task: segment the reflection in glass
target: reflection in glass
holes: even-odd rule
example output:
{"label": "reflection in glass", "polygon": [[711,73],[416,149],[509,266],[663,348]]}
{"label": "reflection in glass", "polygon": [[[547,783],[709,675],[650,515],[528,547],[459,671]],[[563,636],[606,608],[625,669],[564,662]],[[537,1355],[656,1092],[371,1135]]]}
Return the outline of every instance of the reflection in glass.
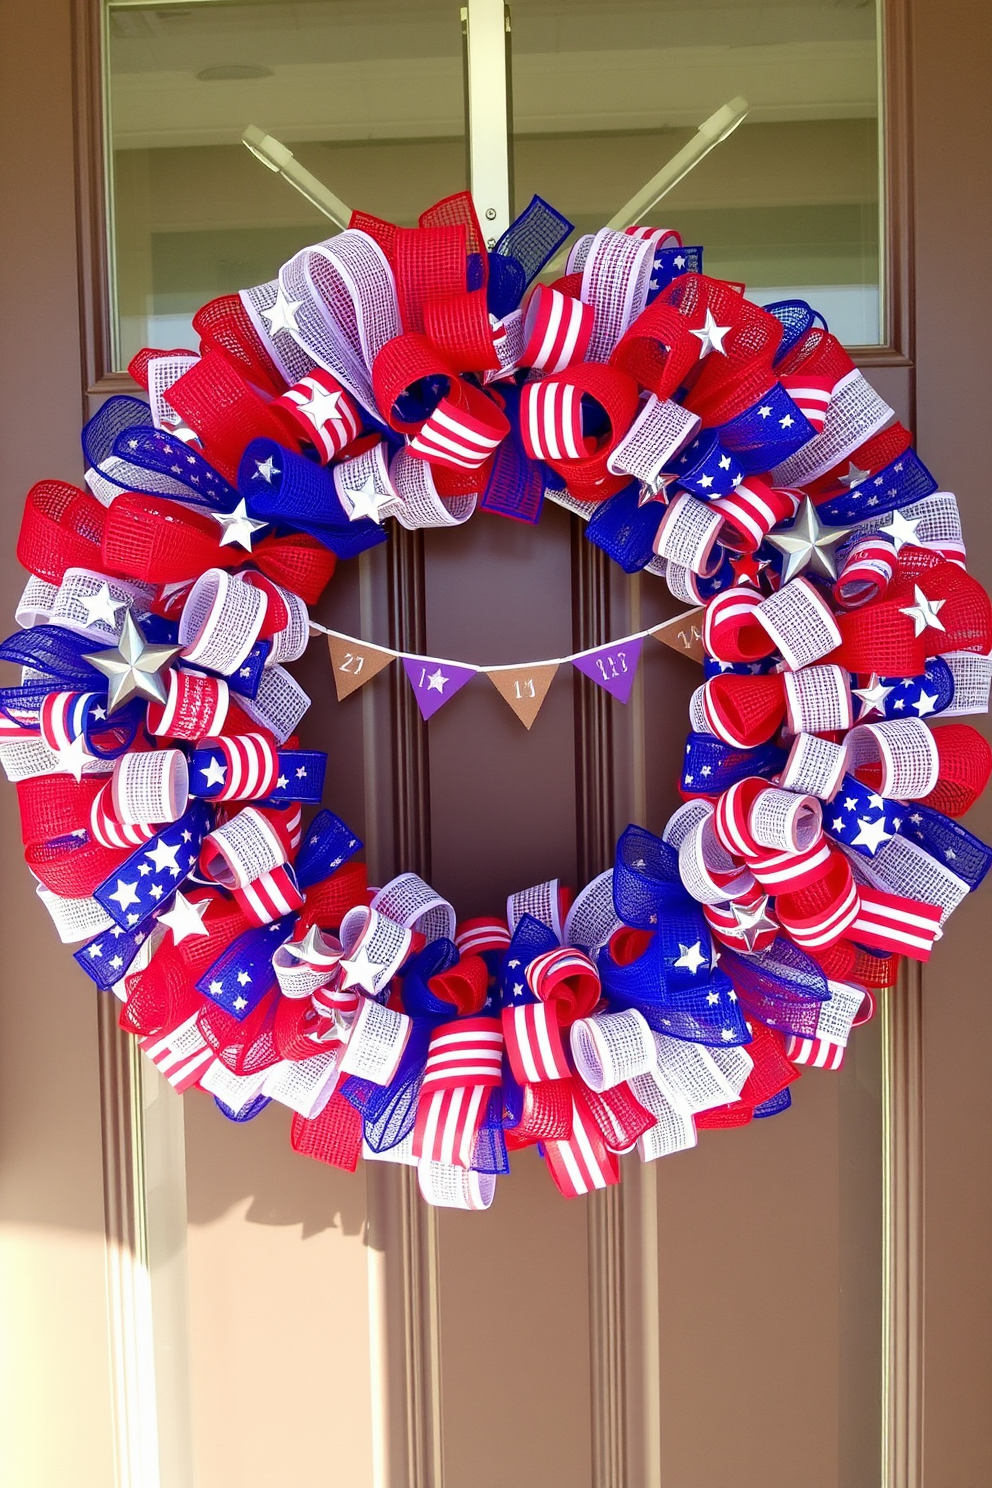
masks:
{"label": "reflection in glass", "polygon": [[109,7],[107,56],[117,320],[115,354],[120,367],[143,345],[196,346],[189,319],[202,302],[268,279],[298,249],[338,229],[287,184],[252,158],[239,141],[246,125],[255,123],[290,146],[297,158],[347,203],[409,225],[426,204],[466,186],[462,57],[458,7],[449,0],[265,0],[261,3],[207,3]]}
{"label": "reflection in glass", "polygon": [[752,105],[743,127],[717,148],[649,214],[651,223],[678,227],[687,242],[706,245],[705,270],[714,276],[744,282],[750,297],[760,302],[799,296],[811,300],[846,344],[877,344],[880,337],[877,18],[874,0],[527,0],[512,0],[515,192],[518,208],[538,190],[586,232],[603,225],[686,141],[704,117],[739,93]]}

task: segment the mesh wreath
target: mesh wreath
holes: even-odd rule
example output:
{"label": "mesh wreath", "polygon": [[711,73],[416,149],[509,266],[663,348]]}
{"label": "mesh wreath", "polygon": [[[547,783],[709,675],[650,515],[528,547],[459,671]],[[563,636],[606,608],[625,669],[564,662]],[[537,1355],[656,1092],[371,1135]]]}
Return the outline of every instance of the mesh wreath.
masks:
{"label": "mesh wreath", "polygon": [[[987,785],[990,748],[969,724],[929,722],[988,711],[992,608],[967,570],[957,508],[912,450],[911,438],[808,304],[752,305],[741,286],[703,276],[701,251],[666,229],[603,230],[575,242],[562,279],[530,288],[572,226],[538,197],[488,253],[468,195],[440,201],[410,230],[357,213],[348,230],[297,254],[272,282],[212,301],[193,318],[200,350],[141,351],[129,369],[149,397],[111,397],[83,430],[86,489],[47,479],[28,492],[17,552],[30,576],[0,657],[21,667],[20,684],[0,689],[0,762],[18,789],[26,860],[61,939],[96,985],[120,998],[120,1021],[178,1091],[198,1085],[232,1121],[251,1120],[273,1099],[292,1108],[294,1148],[351,1171],[363,1156],[414,1165],[430,1203],[485,1209],[514,1149],[536,1144],[559,1191],[570,1196],[619,1182],[619,1155],[635,1147],[644,1161],[695,1145],[698,1131],[780,1114],[804,1065],[839,1069],[851,1028],[872,1016],[874,990],[892,985],[901,953],[925,961],[949,913],[989,870],[990,850],[956,822]],[[693,698],[678,807],[660,837],[631,825],[617,843],[615,864],[572,897],[555,880],[511,895],[504,916],[458,924],[454,908],[413,873],[370,889],[356,836],[320,803],[327,758],[295,737],[309,699],[286,668],[308,645],[310,607],[342,560],[386,539],[388,517],[407,527],[459,525],[479,509],[534,523],[546,496],[588,519],[587,535],[627,572],[652,571],[682,600],[704,604],[705,680]]]}

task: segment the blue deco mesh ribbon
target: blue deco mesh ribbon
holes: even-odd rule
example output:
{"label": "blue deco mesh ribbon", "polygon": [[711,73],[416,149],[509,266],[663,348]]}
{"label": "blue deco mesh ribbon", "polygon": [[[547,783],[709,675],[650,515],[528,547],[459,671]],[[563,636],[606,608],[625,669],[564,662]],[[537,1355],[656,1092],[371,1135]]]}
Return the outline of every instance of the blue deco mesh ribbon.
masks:
{"label": "blue deco mesh ribbon", "polygon": [[262,438],[251,441],[243,453],[238,472],[238,489],[250,515],[278,526],[306,533],[314,537],[341,558],[346,559],[387,540],[387,534],[381,526],[367,517],[351,522],[338,497],[330,470],[270,439]]}
{"label": "blue deco mesh ribbon", "polygon": [[958,876],[973,891],[980,885],[992,865],[992,849],[962,826],[939,811],[914,801],[907,804],[899,830],[901,835],[914,842]]}
{"label": "blue deco mesh ribbon", "polygon": [[[28,667],[41,673],[59,690],[107,691],[107,678],[84,659],[85,655],[99,649],[99,644],[92,639],[54,625],[40,625],[10,636],[0,644],[0,659],[22,667]],[[53,690],[53,686],[38,679],[38,688],[42,696]],[[0,698],[10,691],[22,692],[23,688],[0,690]]]}
{"label": "blue deco mesh ribbon", "polygon": [[543,466],[527,456],[520,434],[519,405],[521,390],[515,383],[507,382],[500,385],[500,393],[511,430],[497,448],[485,490],[479,504],[479,508],[511,519],[533,524],[538,521],[542,507],[544,488]]}
{"label": "blue deco mesh ribbon", "polygon": [[[574,225],[540,196],[534,195],[526,208],[518,215],[498,241],[490,257],[489,311],[501,318],[516,308],[525,290],[571,234]],[[500,258],[519,268],[496,267]]]}
{"label": "blue deco mesh ribbon", "polygon": [[754,1108],[752,1114],[755,1119],[770,1117],[782,1113],[792,1105],[791,1091],[787,1085],[783,1090]]}
{"label": "blue deco mesh ribbon", "polygon": [[118,462],[106,475],[107,479],[125,489],[226,509],[237,503],[237,493],[200,454],[169,434],[153,427],[148,405],[140,399],[123,395],[109,398],[82,430],[82,446],[87,462],[96,469],[112,457]]}
{"label": "blue deco mesh ribbon", "polygon": [[[679,876],[677,853],[668,845],[641,827],[629,826],[618,841],[613,880],[614,906],[624,924],[653,932],[647,948],[636,961],[620,967],[605,948],[597,956],[604,991],[611,1011],[636,1008],[655,1031],[690,1041],[722,1046],[746,1043],[751,1039],[730,980],[720,968],[709,968],[712,942],[700,905],[686,892]],[[706,958],[696,971],[676,962],[690,960],[694,948]]]}
{"label": "blue deco mesh ribbon", "polygon": [[176,822],[168,824],[128,856],[94,892],[93,896],[117,924],[126,930],[139,928],[162,906],[167,896],[172,894],[195,870],[202,842],[212,825],[212,813],[205,803],[195,800]]}
{"label": "blue deco mesh ribbon", "polygon": [[811,424],[781,384],[776,382],[761,398],[734,419],[718,428],[716,432],[723,448],[736,456],[747,475],[770,470],[812,439],[815,432]]}
{"label": "blue deco mesh ribbon", "polygon": [[296,871],[299,884],[303,890],[327,878],[362,848],[363,843],[338,816],[326,809],[314,815],[303,837],[296,861]]}
{"label": "blue deco mesh ribbon", "polygon": [[732,979],[743,1009],[764,1023],[783,1032],[806,1038],[815,1037],[821,1004],[830,997],[827,978],[820,966],[791,940],[778,936],[768,950],[744,957],[724,946],[721,950],[721,964]]}
{"label": "blue deco mesh ribbon", "polygon": [[499,975],[501,1003],[504,1008],[534,1003],[539,1000],[529,987],[526,980],[526,967],[537,957],[557,948],[560,943],[551,929],[533,916],[525,913],[521,917],[515,928],[510,945],[502,959]]}
{"label": "blue deco mesh ribbon", "polygon": [[704,653],[703,664],[703,674],[705,679],[721,675],[737,675],[742,676],[765,675],[772,673],[779,659],[778,652],[754,662],[738,662],[734,663],[722,662]]}
{"label": "blue deco mesh ribbon", "polygon": [[679,276],[690,272],[695,273],[703,273],[703,246],[673,246],[656,249],[654,257],[647,301],[649,305]]}
{"label": "blue deco mesh ribbon", "polygon": [[639,506],[639,487],[636,481],[600,504],[586,527],[585,535],[589,541],[600,547],[625,573],[632,574],[642,570],[654,555],[653,543],[663,515],[662,507],[655,501]]}
{"label": "blue deco mesh ribbon", "polygon": [[[108,990],[125,975],[147,936],[147,930],[126,931],[120,925],[114,925],[91,940],[72,954],[73,958],[100,990]],[[173,900],[162,898],[163,907],[170,907]]]}
{"label": "blue deco mesh ribbon", "polygon": [[271,959],[275,951],[289,935],[296,916],[285,916],[269,924],[248,929],[234,939],[194,984],[198,991],[238,1021],[242,1021],[251,1013],[277,980]]}
{"label": "blue deco mesh ribbon", "polygon": [[217,1108],[228,1120],[238,1124],[242,1124],[254,1119],[271,1103],[271,1098],[260,1094],[237,1112],[228,1106],[218,1097],[214,1096],[214,1102]]}
{"label": "blue deco mesh ribbon", "polygon": [[783,336],[774,360],[774,366],[780,364],[796,344],[818,323],[824,330],[828,330],[827,322],[820,312],[815,310],[803,299],[777,301],[766,304],[763,308],[778,319],[783,327]]}
{"label": "blue deco mesh ribbon", "polygon": [[679,485],[703,499],[711,499],[728,494],[738,486],[745,473],[743,466],[734,453],[723,447],[716,431],[711,429],[702,431],[665,469],[666,473],[677,476]]}
{"label": "blue deco mesh ribbon", "polygon": [[682,789],[694,793],[719,794],[741,779],[754,775],[768,778],[780,772],[786,761],[786,752],[770,742],[749,750],[725,744],[712,735],[690,732],[687,737],[681,780]]}
{"label": "blue deco mesh ribbon", "polygon": [[913,450],[908,449],[873,475],[869,475],[852,488],[818,505],[817,514],[822,523],[835,525],[863,522],[919,501],[938,490],[938,483]]}

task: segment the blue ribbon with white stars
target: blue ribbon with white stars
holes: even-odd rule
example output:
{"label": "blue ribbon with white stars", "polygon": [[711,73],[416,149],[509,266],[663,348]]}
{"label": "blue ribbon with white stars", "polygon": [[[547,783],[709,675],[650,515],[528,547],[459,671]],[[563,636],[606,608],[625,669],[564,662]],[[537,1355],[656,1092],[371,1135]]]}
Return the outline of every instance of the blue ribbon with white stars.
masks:
{"label": "blue ribbon with white stars", "polygon": [[187,811],[176,822],[168,824],[146,843],[135,850],[94,892],[93,896],[117,924],[127,931],[142,926],[163,904],[164,900],[180,887],[196,867],[203,840],[212,827],[212,813],[205,803],[194,799]]}
{"label": "blue ribbon with white stars", "polygon": [[980,885],[992,865],[992,849],[957,822],[936,810],[914,801],[907,804],[899,828],[901,835],[920,846],[935,859],[948,868],[973,891]]}
{"label": "blue ribbon with white stars", "polygon": [[681,779],[682,790],[696,794],[719,794],[738,781],[753,775],[768,778],[784,769],[787,753],[771,741],[749,750],[725,744],[710,734],[691,732],[687,735]]}
{"label": "blue ribbon with white stars", "polygon": [[203,456],[166,431],[155,429],[151,423],[149,407],[142,399],[120,394],[107,400],[82,429],[82,449],[88,463],[96,469],[112,458],[124,464],[101,473],[112,483],[136,492],[176,499],[218,509],[227,509],[237,503],[237,493]]}
{"label": "blue ribbon with white stars", "polygon": [[681,245],[658,248],[655,252],[646,303],[651,304],[677,277],[687,273],[702,273],[704,248],[699,245]]}
{"label": "blue ribbon with white stars", "polygon": [[938,490],[938,483],[913,450],[908,449],[873,475],[867,471],[859,471],[852,461],[849,476],[842,479],[853,481],[848,490],[818,505],[817,514],[821,522],[827,525],[840,525],[867,521],[914,503]]}
{"label": "blue ribbon with white stars", "polygon": [[809,441],[816,431],[783,386],[777,382],[749,408],[715,431],[722,447],[736,458],[746,475],[770,470]]}
{"label": "blue ribbon with white stars", "polygon": [[250,442],[243,454],[238,470],[238,488],[249,515],[276,525],[310,534],[344,560],[387,540],[384,528],[366,516],[352,522],[339,501],[331,470],[264,437]]}
{"label": "blue ribbon with white stars", "polygon": [[675,475],[680,486],[703,499],[712,499],[729,494],[739,485],[745,474],[744,467],[732,453],[723,447],[715,430],[702,431],[665,469],[666,474]]}
{"label": "blue ribbon with white stars", "polygon": [[319,812],[310,823],[302,839],[295,865],[298,883],[303,890],[327,878],[362,848],[363,843],[338,816],[326,809]]}
{"label": "blue ribbon with white stars", "polygon": [[499,984],[502,1008],[509,1008],[535,1003],[539,1000],[526,981],[526,969],[532,960],[560,946],[558,939],[549,927],[532,915],[524,913],[516,924],[510,944],[503,956],[499,974]]}
{"label": "blue ribbon with white stars", "polygon": [[73,953],[73,958],[102,992],[108,990],[124,977],[147,937],[148,930],[125,930],[119,925],[115,925],[93,939]]}
{"label": "blue ribbon with white stars", "polygon": [[250,928],[237,937],[207,969],[195,984],[197,990],[238,1021],[243,1021],[255,1008],[277,980],[272,964],[274,951],[288,938],[295,920],[295,916],[285,916],[264,926]]}
{"label": "blue ribbon with white stars", "polygon": [[907,810],[905,803],[883,797],[860,782],[851,774],[845,774],[840,787],[831,801],[823,804],[823,828],[827,835],[865,857],[872,858],[883,844],[898,832],[903,823]]}
{"label": "blue ribbon with white stars", "polygon": [[941,656],[928,658],[923,676],[910,677],[883,677],[878,679],[875,688],[886,690],[884,695],[880,694],[874,707],[866,703],[855,690],[855,697],[863,706],[857,721],[869,722],[881,716],[886,719],[913,717],[922,718],[943,712],[953,700],[954,690],[953,673]]}
{"label": "blue ribbon with white stars", "polygon": [[753,662],[738,662],[734,663],[718,660],[705,652],[703,659],[703,675],[706,680],[714,676],[727,674],[740,676],[767,675],[774,671],[780,659],[776,652],[769,656]]}
{"label": "blue ribbon with white stars", "polygon": [[[263,805],[281,806],[294,802],[318,804],[322,797],[327,761],[326,751],[278,750],[278,772],[276,787],[266,797],[253,797]],[[190,789],[192,794],[207,800],[214,799],[224,793],[227,777],[227,757],[219,743],[195,748],[190,761]],[[248,799],[240,796],[234,799]]]}

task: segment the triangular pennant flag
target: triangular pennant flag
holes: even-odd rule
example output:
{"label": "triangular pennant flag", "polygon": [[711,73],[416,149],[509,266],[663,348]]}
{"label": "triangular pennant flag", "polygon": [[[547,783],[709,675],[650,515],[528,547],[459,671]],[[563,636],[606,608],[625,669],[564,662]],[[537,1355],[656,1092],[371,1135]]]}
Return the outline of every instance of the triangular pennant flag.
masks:
{"label": "triangular pennant flag", "polygon": [[513,666],[488,670],[486,674],[497,690],[529,731],[535,721],[560,664],[554,661],[526,666]]}
{"label": "triangular pennant flag", "polygon": [[425,721],[431,717],[462,687],[477,673],[477,668],[458,665],[447,661],[430,660],[417,657],[409,658],[403,657],[403,664],[415,694],[418,706]]}
{"label": "triangular pennant flag", "polygon": [[643,642],[642,637],[617,644],[598,647],[572,659],[574,666],[623,703],[627,703],[630,697]]}
{"label": "triangular pennant flag", "polygon": [[395,659],[395,653],[361,642],[331,634],[327,637],[338,701],[342,700],[368,682]]}
{"label": "triangular pennant flag", "polygon": [[653,629],[650,633],[654,639],[701,663],[704,655],[702,641],[704,606],[700,606],[681,614]]}

